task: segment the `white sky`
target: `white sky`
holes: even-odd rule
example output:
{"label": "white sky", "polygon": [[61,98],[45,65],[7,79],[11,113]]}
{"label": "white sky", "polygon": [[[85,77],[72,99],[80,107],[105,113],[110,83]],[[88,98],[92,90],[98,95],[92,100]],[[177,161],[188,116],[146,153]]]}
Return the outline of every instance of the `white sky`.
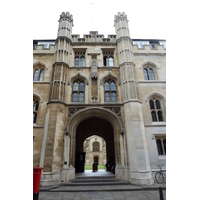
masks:
{"label": "white sky", "polygon": [[84,34],[88,34],[90,30],[91,31],[98,31],[99,34],[104,34],[104,37],[106,37],[110,34],[115,34],[114,20],[114,16],[119,12],[125,12],[129,21],[129,25],[130,35],[132,39],[166,39],[166,28],[165,30],[166,23],[165,6],[165,2],[156,0],[125,0],[121,1],[117,0],[103,0],[99,1],[95,0],[60,0],[54,1],[40,0],[37,4],[37,0],[36,0],[32,6],[34,7],[32,13],[33,11],[34,16],[32,20],[34,25],[33,27],[32,34],[33,39],[56,39],[57,35],[58,23],[59,17],[62,12],[68,12],[73,15],[74,25],[72,30],[72,34],[79,34],[82,38]]}

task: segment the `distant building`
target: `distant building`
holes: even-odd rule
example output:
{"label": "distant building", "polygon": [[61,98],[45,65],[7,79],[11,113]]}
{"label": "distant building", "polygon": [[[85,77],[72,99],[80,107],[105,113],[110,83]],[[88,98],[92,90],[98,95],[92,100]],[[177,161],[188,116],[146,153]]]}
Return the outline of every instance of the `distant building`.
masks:
{"label": "distant building", "polygon": [[85,165],[89,165],[89,166],[95,163],[99,165],[105,165],[106,163],[106,143],[104,139],[98,136],[94,135],[85,140],[83,146],[84,144],[84,152],[86,152],[85,161]]}
{"label": "distant building", "polygon": [[[33,165],[43,167],[41,179],[41,185],[53,185],[61,183],[66,183],[71,179],[75,179],[75,173],[82,171],[84,166],[96,161],[103,163],[108,160],[114,160],[116,164],[115,173],[117,179],[128,180],[135,184],[153,184],[153,177],[160,164],[165,165],[166,161],[166,41],[153,39],[130,39],[128,19],[125,13],[119,13],[114,17],[115,35],[110,35],[106,38],[96,31],[92,31],[82,37],[72,34],[73,20],[72,14],[63,12],[60,16],[57,38],[50,40],[33,40]],[[106,154],[95,154],[94,148],[101,150],[105,142]],[[93,150],[88,158],[87,143]],[[92,142],[96,139],[99,144]],[[104,138],[100,142],[99,137]]]}

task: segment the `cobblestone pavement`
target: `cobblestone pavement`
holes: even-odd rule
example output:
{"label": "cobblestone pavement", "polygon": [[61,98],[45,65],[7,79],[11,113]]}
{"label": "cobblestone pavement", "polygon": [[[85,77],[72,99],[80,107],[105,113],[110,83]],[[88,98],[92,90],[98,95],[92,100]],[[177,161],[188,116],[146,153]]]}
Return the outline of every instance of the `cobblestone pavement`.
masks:
{"label": "cobblestone pavement", "polygon": [[[99,191],[93,192],[40,192],[39,195],[39,200],[116,200],[114,199],[121,200],[160,200],[159,195],[159,191],[157,190],[150,190],[146,191],[142,190],[143,191],[124,191],[116,192],[118,191],[106,192],[97,192]],[[163,190],[163,194],[165,200],[166,198],[166,190]]]}

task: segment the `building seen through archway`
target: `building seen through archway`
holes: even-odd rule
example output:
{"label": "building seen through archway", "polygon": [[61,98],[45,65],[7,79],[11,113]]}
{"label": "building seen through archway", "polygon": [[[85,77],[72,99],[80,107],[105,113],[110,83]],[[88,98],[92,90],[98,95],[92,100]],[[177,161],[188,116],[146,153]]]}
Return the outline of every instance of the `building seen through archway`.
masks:
{"label": "building seen through archway", "polygon": [[84,152],[86,152],[85,159],[85,164],[86,166],[90,166],[94,163],[100,165],[105,165],[107,160],[106,155],[106,143],[104,139],[96,135],[95,135],[88,137],[84,142]]}

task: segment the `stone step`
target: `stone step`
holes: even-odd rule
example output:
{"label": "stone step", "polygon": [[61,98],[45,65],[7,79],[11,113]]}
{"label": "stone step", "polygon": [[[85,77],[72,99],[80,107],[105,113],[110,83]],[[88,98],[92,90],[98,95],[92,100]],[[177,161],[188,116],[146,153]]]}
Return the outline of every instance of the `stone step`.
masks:
{"label": "stone step", "polygon": [[117,177],[115,175],[111,175],[109,176],[85,176],[75,177],[75,179],[95,179],[93,178],[102,179],[113,179]]}
{"label": "stone step", "polygon": [[74,179],[69,181],[69,183],[79,183],[94,182],[105,182],[103,183],[108,182],[123,182],[119,179],[114,179],[116,178],[111,179],[97,178],[92,178],[90,179]]}
{"label": "stone step", "polygon": [[136,190],[134,191],[142,190],[142,187],[129,184],[131,185],[98,185],[88,186],[64,186],[60,185],[60,186],[56,188],[48,189],[48,192],[83,192],[100,191],[131,191]]}
{"label": "stone step", "polygon": [[105,182],[97,181],[90,181],[88,182],[73,182],[65,184],[61,184],[64,186],[91,186],[102,185],[106,186],[113,185],[129,185],[130,183],[130,182],[114,181]]}

